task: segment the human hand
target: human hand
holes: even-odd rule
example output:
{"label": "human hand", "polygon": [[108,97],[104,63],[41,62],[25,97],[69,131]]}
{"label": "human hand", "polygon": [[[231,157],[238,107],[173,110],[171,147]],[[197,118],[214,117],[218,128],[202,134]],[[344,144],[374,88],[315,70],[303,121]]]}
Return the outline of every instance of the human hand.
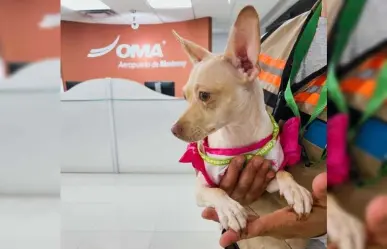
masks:
{"label": "human hand", "polygon": [[387,208],[386,210],[387,202],[387,195],[383,195],[376,198],[371,201],[367,208],[366,213],[366,224],[369,234],[369,244],[376,244],[382,246],[387,246]]}
{"label": "human hand", "polygon": [[[387,246],[387,208],[386,210],[387,202],[387,195],[377,197],[370,202],[367,207],[365,217],[365,223],[368,234],[368,243],[367,241],[368,246],[382,246],[383,248]],[[340,249],[332,243],[328,244],[328,249]]]}
{"label": "human hand", "polygon": [[[259,217],[249,217],[246,229],[243,234],[239,234],[232,230],[227,231],[220,237],[220,244],[222,247],[226,247],[240,240],[261,236],[269,236],[283,239],[294,238],[310,238],[319,236],[326,233],[326,221],[327,186],[326,173],[321,173],[315,177],[312,188],[313,190],[312,194],[315,200],[314,202],[313,211],[310,215],[307,220],[303,221],[299,220],[296,214],[288,207],[276,211],[267,215]],[[219,222],[218,218],[215,210],[207,207],[202,214],[203,218]]]}
{"label": "human hand", "polygon": [[271,161],[267,160],[262,157],[258,156],[253,157],[247,164],[245,168],[242,170],[245,160],[244,156],[238,156],[232,160],[225,175],[223,176],[219,186],[222,189],[233,199],[237,201],[243,205],[248,205],[256,201],[262,194],[266,190],[267,186],[271,180],[275,177],[275,173],[270,169]]}

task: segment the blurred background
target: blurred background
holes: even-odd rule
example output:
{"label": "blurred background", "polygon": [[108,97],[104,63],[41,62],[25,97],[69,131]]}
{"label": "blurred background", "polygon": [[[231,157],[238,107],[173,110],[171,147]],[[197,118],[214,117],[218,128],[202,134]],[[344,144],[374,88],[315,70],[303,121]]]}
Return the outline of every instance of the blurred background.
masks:
{"label": "blurred background", "polygon": [[23,248],[60,248],[60,168],[58,159],[60,155],[61,113],[59,92],[61,88],[60,69],[60,1],[22,1],[2,0],[0,4],[0,155],[0,225],[0,247],[16,249]]}

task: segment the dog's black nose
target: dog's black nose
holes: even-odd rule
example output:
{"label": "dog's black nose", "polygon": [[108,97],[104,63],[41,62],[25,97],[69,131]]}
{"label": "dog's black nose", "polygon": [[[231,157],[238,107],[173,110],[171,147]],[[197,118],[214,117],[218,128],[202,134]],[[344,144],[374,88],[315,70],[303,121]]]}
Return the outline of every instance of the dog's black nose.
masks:
{"label": "dog's black nose", "polygon": [[173,125],[171,129],[171,132],[176,136],[178,136],[182,134],[183,130],[182,126],[177,123]]}

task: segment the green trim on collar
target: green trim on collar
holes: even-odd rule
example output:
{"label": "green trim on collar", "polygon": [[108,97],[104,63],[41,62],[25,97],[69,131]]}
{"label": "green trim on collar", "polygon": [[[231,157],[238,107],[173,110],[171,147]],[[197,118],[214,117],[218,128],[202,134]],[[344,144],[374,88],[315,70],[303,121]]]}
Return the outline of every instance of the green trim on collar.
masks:
{"label": "green trim on collar", "polygon": [[[261,148],[254,154],[246,154],[244,155],[247,163],[249,161],[255,156],[264,156],[268,154],[274,146],[277,141],[277,140],[279,133],[279,127],[273,116],[269,114],[273,128],[272,139]],[[212,165],[217,166],[224,166],[230,164],[233,158],[225,159],[220,159],[211,157],[207,155],[200,150],[200,144],[198,141],[197,146],[198,150],[201,157],[204,161]]]}

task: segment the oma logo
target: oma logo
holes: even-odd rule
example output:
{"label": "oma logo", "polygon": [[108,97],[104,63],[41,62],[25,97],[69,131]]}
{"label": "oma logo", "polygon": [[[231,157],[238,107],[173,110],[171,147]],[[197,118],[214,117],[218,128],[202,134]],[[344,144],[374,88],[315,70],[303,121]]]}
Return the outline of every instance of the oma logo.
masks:
{"label": "oma logo", "polygon": [[161,44],[157,43],[152,45],[148,44],[141,44],[143,45],[135,44],[121,44],[117,46],[118,42],[119,42],[120,36],[116,36],[118,37],[109,45],[105,47],[96,49],[91,49],[87,57],[93,58],[96,57],[100,57],[110,52],[115,48],[116,50],[116,55],[121,58],[125,59],[126,58],[145,58],[143,57],[149,58],[158,57],[163,58],[163,52],[161,46]]}

